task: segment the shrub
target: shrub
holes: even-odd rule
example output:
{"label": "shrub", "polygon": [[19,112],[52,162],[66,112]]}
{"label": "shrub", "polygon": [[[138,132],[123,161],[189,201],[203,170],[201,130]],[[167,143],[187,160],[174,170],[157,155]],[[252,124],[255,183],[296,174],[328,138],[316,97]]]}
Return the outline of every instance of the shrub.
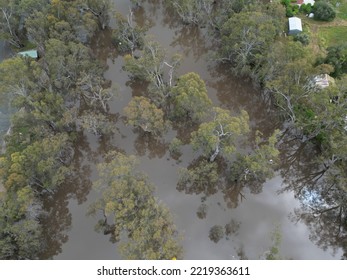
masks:
{"label": "shrub", "polygon": [[301,45],[307,46],[310,42],[310,36],[306,33],[299,33],[295,35],[294,39],[295,41],[299,41],[299,42],[303,44]]}
{"label": "shrub", "polygon": [[295,16],[299,11],[299,6],[297,5],[290,5],[286,7],[286,16],[289,17]]}
{"label": "shrub", "polygon": [[286,7],[290,6],[291,0],[281,0],[281,4],[285,6]]}
{"label": "shrub", "polygon": [[302,13],[306,14],[310,14],[312,10],[312,7],[310,3],[306,4],[302,4],[300,7],[299,11]]}
{"label": "shrub", "polygon": [[328,48],[327,51],[327,55],[325,59],[324,63],[332,65],[334,68],[334,72],[330,75],[336,78],[340,77],[344,74],[347,73],[347,44],[343,45],[333,46]]}
{"label": "shrub", "polygon": [[324,21],[331,21],[336,17],[336,13],[333,7],[329,4],[325,2],[316,2],[313,7],[314,17],[314,19]]}
{"label": "shrub", "polygon": [[181,153],[181,147],[183,143],[182,142],[182,141],[175,137],[176,138],[173,138],[169,146],[169,151],[171,155],[180,155]]}
{"label": "shrub", "polygon": [[292,6],[288,6],[286,9],[286,16],[289,17],[293,17],[294,15],[293,11],[291,7]]}

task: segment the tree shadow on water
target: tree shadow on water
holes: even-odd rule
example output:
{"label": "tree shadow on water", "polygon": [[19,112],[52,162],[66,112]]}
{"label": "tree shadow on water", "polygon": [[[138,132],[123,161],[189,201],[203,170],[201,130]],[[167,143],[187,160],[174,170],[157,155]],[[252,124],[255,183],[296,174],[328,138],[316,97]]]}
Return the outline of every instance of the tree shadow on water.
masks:
{"label": "tree shadow on water", "polygon": [[329,161],[323,159],[319,150],[312,144],[305,142],[301,142],[294,138],[283,142],[282,149],[282,164],[281,174],[284,179],[284,186],[280,192],[293,192],[295,197],[299,200],[301,206],[294,210],[290,217],[293,222],[303,222],[308,228],[310,232],[309,238],[315,244],[324,250],[331,249],[334,255],[341,249],[343,252],[342,258],[347,259],[347,194],[340,179],[339,173],[335,171],[336,166]]}
{"label": "tree shadow on water", "polygon": [[140,132],[139,133],[134,143],[134,147],[138,156],[143,156],[147,155],[149,159],[156,158],[162,158],[166,153],[168,149],[168,145],[163,138],[156,137],[151,134],[152,133],[144,132],[140,129],[135,129]]}
{"label": "tree shadow on water", "polygon": [[68,241],[68,233],[71,228],[72,222],[72,216],[69,207],[69,202],[71,199],[76,200],[79,205],[87,201],[87,197],[92,187],[92,183],[90,179],[92,171],[90,165],[84,163],[85,158],[84,155],[86,150],[88,154],[89,149],[85,142],[81,139],[81,141],[77,141],[80,145],[76,147],[70,175],[55,193],[47,194],[43,197],[43,210],[44,214],[41,220],[42,230],[43,228],[42,241],[45,249],[41,253],[39,256],[40,259],[50,259],[62,252],[62,245]]}

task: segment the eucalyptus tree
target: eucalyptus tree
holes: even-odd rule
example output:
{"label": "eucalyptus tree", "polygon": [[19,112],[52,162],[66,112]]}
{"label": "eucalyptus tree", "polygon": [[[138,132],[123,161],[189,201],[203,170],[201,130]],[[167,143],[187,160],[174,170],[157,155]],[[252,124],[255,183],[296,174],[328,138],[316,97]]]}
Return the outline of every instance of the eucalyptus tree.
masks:
{"label": "eucalyptus tree", "polygon": [[94,134],[99,136],[102,135],[106,135],[110,134],[115,131],[116,128],[112,122],[103,114],[96,111],[88,110],[84,111],[83,112],[83,113],[78,119],[80,122],[82,128],[87,131]]}
{"label": "eucalyptus tree", "polygon": [[144,45],[144,39],[145,33],[147,29],[146,26],[139,26],[134,20],[134,14],[131,8],[128,14],[125,18],[121,13],[116,12],[115,16],[117,27],[113,31],[112,38],[113,36],[113,41],[117,49],[122,52],[128,52],[130,51],[133,56],[136,49],[142,49]]}
{"label": "eucalyptus tree", "polygon": [[230,17],[221,27],[221,46],[219,51],[220,61],[231,62],[236,74],[243,75],[250,75],[258,70],[266,54],[270,44],[273,42],[276,35],[276,27],[271,16],[260,11],[243,11]]}
{"label": "eucalyptus tree", "polygon": [[[297,121],[298,105],[302,100],[307,100],[312,92],[312,87],[310,86],[310,82],[313,78],[315,72],[312,63],[308,62],[309,55],[307,49],[303,48],[300,42],[290,42],[282,43],[280,42],[272,46],[270,51],[267,56],[269,63],[260,71],[266,91],[270,94],[274,102],[281,110],[286,118],[293,124]],[[282,63],[278,63],[278,61],[282,61]]]}
{"label": "eucalyptus tree", "polygon": [[199,122],[203,120],[209,113],[210,109],[212,109],[212,102],[209,98],[207,94],[207,90],[204,82],[198,74],[192,72],[181,76],[179,78],[176,85],[172,88],[171,95],[171,100],[173,108],[172,113],[173,116],[179,119],[190,119],[194,122]]}
{"label": "eucalyptus tree", "polygon": [[[66,44],[65,42],[51,38],[45,43],[46,53],[44,59],[44,69],[51,82],[54,91],[62,93],[64,97],[69,97],[74,93],[73,89],[83,81],[89,89],[94,80],[99,93],[99,91],[101,82],[99,76],[101,76],[102,68],[98,62],[92,59],[90,51],[88,47],[80,43],[70,42]],[[102,100],[102,98],[97,97],[97,99]],[[94,96],[93,92],[90,96]],[[94,94],[98,96],[100,94]]]}
{"label": "eucalyptus tree", "polygon": [[35,87],[35,83],[33,83],[29,73],[34,70],[30,61],[20,56],[17,56],[12,58],[4,60],[0,65],[0,72],[1,76],[0,85],[2,95],[7,95],[11,97],[22,96],[28,96],[31,90]]}
{"label": "eucalyptus tree", "polygon": [[169,58],[165,50],[160,45],[157,41],[146,40],[143,50],[138,58],[131,55],[127,55],[124,57],[125,61],[124,69],[131,74],[132,77],[145,81],[149,83],[149,89],[148,89],[150,98],[155,104],[159,105],[164,103],[169,96],[170,92],[170,88],[174,85],[174,71],[179,65],[181,59],[180,55],[176,54]]}
{"label": "eucalyptus tree", "polygon": [[[31,143],[21,151],[16,151],[12,152],[9,150],[1,159],[1,171],[3,178],[4,186],[9,189],[12,188],[18,189],[27,186],[31,187],[39,192],[53,191],[55,189],[62,183],[71,170],[68,167],[72,159],[73,153],[72,147],[67,134],[63,133],[49,136],[41,140],[30,142],[30,138],[24,140]],[[26,135],[18,133],[20,137],[26,138]]]}
{"label": "eucalyptus tree", "polygon": [[139,127],[145,132],[153,133],[155,135],[159,135],[166,131],[167,123],[164,118],[164,112],[153,104],[147,98],[143,97],[133,97],[129,103],[124,109],[125,114],[127,118],[127,123],[135,127]]}
{"label": "eucalyptus tree", "polygon": [[0,0],[0,37],[8,42],[13,46],[17,48],[23,47],[26,39],[26,31],[24,27],[24,23],[30,15],[36,11],[40,11],[44,9],[48,6],[49,1],[45,0]]}
{"label": "eucalyptus tree", "polygon": [[2,196],[0,195],[0,260],[10,260],[37,259],[42,247],[41,239],[42,229],[39,223],[37,213],[41,206],[34,196],[32,190],[28,187],[14,191],[8,191]]}
{"label": "eucalyptus tree", "polygon": [[21,17],[20,8],[18,4],[18,1],[14,0],[0,0],[0,36],[11,44],[15,47],[19,48],[23,46],[23,42],[19,31],[20,27],[20,21]]}
{"label": "eucalyptus tree", "polygon": [[259,131],[256,132],[255,146],[250,152],[246,153],[237,153],[235,160],[230,164],[228,174],[228,180],[244,186],[250,183],[252,184],[255,183],[260,184],[264,183],[266,179],[269,179],[273,177],[275,173],[273,172],[277,169],[279,162],[279,155],[280,153],[277,146],[278,138],[280,134],[280,130],[275,130],[273,134],[268,138],[264,139]]}
{"label": "eucalyptus tree", "polygon": [[82,95],[89,105],[94,106],[100,106],[105,113],[108,111],[108,106],[107,108],[108,103],[116,94],[116,88],[107,86],[104,78],[93,73],[81,73],[81,77],[78,81],[77,85],[79,86],[79,90]]}
{"label": "eucalyptus tree", "polygon": [[127,156],[115,151],[111,151],[106,156],[105,162],[98,165],[99,179],[94,183],[94,187],[102,192],[102,197],[91,205],[89,214],[95,214],[100,211],[103,215],[104,219],[98,221],[98,228],[103,230],[105,234],[112,233],[115,241],[121,241],[120,248],[121,252],[124,257],[130,259],[165,259],[180,258],[182,253],[182,248],[179,242],[179,237],[171,216],[167,208],[154,197],[154,186],[148,182],[147,177],[143,174],[136,171],[137,159],[133,156]]}
{"label": "eucalyptus tree", "polygon": [[205,196],[209,196],[217,192],[219,186],[220,180],[218,172],[218,167],[216,162],[209,162],[204,159],[197,163],[187,168],[179,168],[179,179],[177,184],[177,188],[179,191],[183,191],[188,194],[204,194]]}
{"label": "eucalyptus tree", "polygon": [[[66,1],[57,0],[49,2],[51,3],[38,9],[34,9],[25,20],[25,27],[28,39],[36,44],[42,55],[45,53],[44,42],[51,38],[62,40],[66,42],[70,41],[75,42],[88,43],[97,30],[102,27],[102,25],[99,20],[100,18],[92,14],[91,10],[86,3],[86,1]],[[103,1],[94,1],[97,3],[101,3]],[[106,13],[101,13],[100,16],[101,17]]]}
{"label": "eucalyptus tree", "polygon": [[109,0],[82,0],[81,3],[83,8],[88,11],[95,17],[97,18],[99,24],[101,29],[104,30],[108,26],[110,19],[110,15],[112,11],[112,2]]}
{"label": "eucalyptus tree", "polygon": [[229,111],[215,106],[212,111],[212,119],[199,125],[199,129],[192,133],[192,145],[195,150],[201,150],[204,156],[208,157],[212,163],[220,153],[222,157],[229,159],[236,152],[236,145],[239,138],[246,135],[249,131],[249,117],[247,111],[241,111],[240,116],[231,116]]}
{"label": "eucalyptus tree", "polygon": [[213,0],[177,0],[169,1],[171,0],[166,0],[164,3],[174,10],[179,16],[184,23],[190,23],[199,25],[200,24],[204,24],[210,18],[211,18],[215,1]]}

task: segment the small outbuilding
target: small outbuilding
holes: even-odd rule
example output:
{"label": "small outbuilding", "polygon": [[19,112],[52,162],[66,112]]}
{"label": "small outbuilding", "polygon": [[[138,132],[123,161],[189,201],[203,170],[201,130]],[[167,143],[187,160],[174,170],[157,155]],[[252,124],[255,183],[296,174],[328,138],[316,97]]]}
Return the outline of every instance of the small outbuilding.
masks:
{"label": "small outbuilding", "polygon": [[36,59],[38,58],[38,54],[37,50],[33,49],[34,50],[31,50],[20,52],[17,54],[24,56],[26,56]]}
{"label": "small outbuilding", "polygon": [[291,35],[295,35],[303,31],[302,28],[302,23],[300,18],[296,17],[292,17],[288,19],[289,21],[289,30],[288,34]]}
{"label": "small outbuilding", "polygon": [[316,87],[320,89],[323,89],[329,86],[330,85],[335,83],[333,78],[327,74],[320,74],[322,75],[318,75],[313,78],[313,82]]}

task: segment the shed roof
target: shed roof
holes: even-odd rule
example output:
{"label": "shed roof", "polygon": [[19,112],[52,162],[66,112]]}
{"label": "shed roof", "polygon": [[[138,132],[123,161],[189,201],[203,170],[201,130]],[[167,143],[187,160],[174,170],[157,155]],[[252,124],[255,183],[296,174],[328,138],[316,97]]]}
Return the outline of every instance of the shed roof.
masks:
{"label": "shed roof", "polygon": [[289,18],[289,31],[295,30],[302,31],[302,26],[301,19],[297,17],[293,17]]}
{"label": "shed roof", "polygon": [[29,50],[27,51],[19,52],[20,55],[24,56],[28,56],[32,58],[36,58],[34,59],[38,58],[38,55],[37,50]]}
{"label": "shed roof", "polygon": [[312,7],[315,3],[315,0],[297,0],[296,4],[300,6],[303,4],[304,4],[308,5],[306,4],[311,4]]}

